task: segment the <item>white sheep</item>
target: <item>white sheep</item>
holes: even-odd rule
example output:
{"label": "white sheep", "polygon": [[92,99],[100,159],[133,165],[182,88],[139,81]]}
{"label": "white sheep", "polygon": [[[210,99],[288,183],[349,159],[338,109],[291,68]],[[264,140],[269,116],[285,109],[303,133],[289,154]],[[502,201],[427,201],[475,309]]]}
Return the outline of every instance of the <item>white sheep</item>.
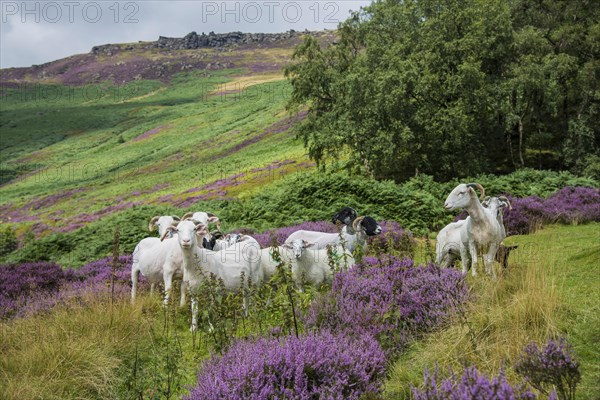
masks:
{"label": "white sheep", "polygon": [[[183,255],[183,266],[184,274],[183,279],[190,291],[192,299],[192,320],[191,331],[196,330],[197,326],[198,304],[197,293],[202,283],[206,278],[206,273],[211,273],[223,281],[224,287],[228,290],[234,290],[241,287],[246,289],[249,279],[258,284],[262,282],[262,271],[260,267],[260,246],[257,241],[251,238],[220,251],[216,252],[198,246],[198,241],[208,233],[207,226],[201,223],[196,223],[190,220],[183,220],[175,227],[169,227],[168,232],[177,233],[176,239]],[[242,273],[246,279],[242,281]]]}
{"label": "white sheep", "polygon": [[[460,231],[467,220],[461,220],[449,224],[438,233],[436,241],[436,263],[443,268],[450,267],[455,261],[461,257],[460,251],[462,244]],[[506,237],[502,213],[502,208],[507,207],[511,208],[511,204],[507,198],[503,196],[497,197],[491,197],[487,196],[481,204],[497,215],[497,219],[501,229],[501,235],[503,239]],[[501,243],[494,258],[506,268],[508,264],[508,256],[511,251],[517,248],[517,246],[505,246]]]}
{"label": "white sheep", "polygon": [[[156,238],[144,238],[135,248],[133,254],[132,268],[131,273],[132,287],[131,302],[135,300],[137,290],[138,278],[139,272],[149,281],[151,286],[150,293],[153,294],[156,283],[164,279],[164,272],[163,268],[167,253],[166,247],[162,245],[160,239]],[[168,227],[180,220],[178,216],[156,216],[150,219],[148,228],[150,232],[157,228],[161,237],[164,235]],[[182,293],[181,302],[185,304],[185,291],[182,287]],[[177,276],[181,278],[182,274],[180,270]]]}
{"label": "white sheep", "polygon": [[[352,267],[355,263],[354,258],[350,252],[341,246],[333,246],[323,249],[314,249],[314,244],[305,241],[300,239],[295,239],[281,246],[291,251],[292,276],[302,290],[304,281],[311,283],[315,285],[319,285],[324,282],[330,282],[333,275],[332,265],[329,263],[333,263],[336,269],[342,269],[346,270]],[[286,254],[284,259],[290,258],[290,254]]]}
{"label": "white sheep", "polygon": [[505,196],[495,197],[491,197],[487,196],[482,202],[482,205],[487,208],[496,213],[498,223],[500,224],[501,232],[503,239],[506,238],[506,232],[503,220],[503,208],[507,207],[510,209],[512,209],[510,202]]}
{"label": "white sheep", "polygon": [[226,235],[221,239],[217,239],[212,250],[215,251],[219,251],[227,248],[239,242],[250,239],[250,236],[236,233],[231,233]]}
{"label": "white sheep", "polygon": [[[197,223],[201,223],[207,227],[209,227],[209,223],[214,223],[219,231],[221,230],[221,226],[220,219],[212,213],[202,212],[188,212],[183,216],[182,220],[189,219]],[[207,233],[204,238],[200,243],[202,247],[212,250],[214,245],[216,241],[213,236],[207,229]]]}
{"label": "white sheep", "polygon": [[440,267],[445,268],[450,267],[456,259],[460,258],[461,253],[460,253],[462,244],[460,232],[462,227],[466,222],[466,220],[461,220],[459,221],[450,223],[439,232],[436,239],[436,262]]}
{"label": "white sheep", "polygon": [[478,261],[477,255],[478,247],[484,251],[484,264],[487,273],[492,275],[495,279],[495,272],[493,266],[495,255],[502,239],[502,231],[498,222],[496,213],[488,209],[484,208],[477,196],[475,188],[481,190],[481,198],[484,198],[485,192],[484,188],[480,184],[473,183],[471,184],[459,184],[448,196],[443,207],[448,210],[465,209],[469,215],[460,230],[462,246],[461,249],[461,257],[463,268],[463,273],[466,274],[470,263],[472,264],[472,275],[476,277],[476,269]]}
{"label": "white sheep", "polygon": [[[169,238],[162,241],[158,238],[146,238],[138,243],[133,253],[133,258],[131,274],[132,286],[131,301],[134,302],[137,290],[138,274],[141,273],[151,284],[151,295],[157,282],[164,281],[165,291],[164,303],[168,303],[173,280],[183,280],[183,259],[176,238]],[[186,301],[185,290],[185,285],[182,281],[181,286],[180,306],[184,305]],[[166,230],[163,236],[167,235],[168,230]]]}
{"label": "white sheep", "polygon": [[180,220],[179,216],[156,216],[152,218],[149,223],[148,230],[151,232],[158,228],[159,237],[162,237],[168,226],[170,226],[174,223],[178,223]]}
{"label": "white sheep", "polygon": [[[293,257],[292,251],[288,248],[283,246],[278,246],[274,247],[268,247],[261,250],[261,254],[260,263],[263,274],[264,280],[267,281],[275,274],[277,270],[277,266],[281,263],[286,264],[291,264]],[[277,261],[273,258],[273,254],[275,249],[279,255],[279,261]]]}
{"label": "white sheep", "polygon": [[302,230],[297,231],[291,234],[285,241],[286,245],[295,240],[300,239],[312,244],[315,250],[325,249],[329,245],[337,246],[343,244],[352,254],[358,246],[362,247],[363,252],[366,252],[367,241],[366,240],[367,236],[373,236],[381,233],[382,229],[373,218],[368,216],[356,218],[352,223],[352,226],[348,225],[343,228],[339,234],[335,233],[330,233]]}

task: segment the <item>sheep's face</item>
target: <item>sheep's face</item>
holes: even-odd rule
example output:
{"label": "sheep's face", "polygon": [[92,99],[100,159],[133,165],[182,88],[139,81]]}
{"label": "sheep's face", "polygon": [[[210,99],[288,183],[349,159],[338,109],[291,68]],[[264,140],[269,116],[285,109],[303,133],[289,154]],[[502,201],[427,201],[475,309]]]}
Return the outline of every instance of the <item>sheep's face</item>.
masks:
{"label": "sheep's face", "polygon": [[502,212],[502,208],[510,207],[510,203],[506,197],[487,197],[482,203],[483,206],[489,209],[494,216],[498,216]]}
{"label": "sheep's face", "polygon": [[161,239],[162,240],[169,232],[173,233],[177,233],[177,239],[180,245],[183,249],[187,249],[192,247],[196,245],[197,241],[197,237],[203,238],[203,237],[207,232],[206,226],[201,223],[197,224],[189,220],[185,220],[180,222],[177,226],[170,226],[165,234]]}
{"label": "sheep's face", "polygon": [[368,236],[372,236],[377,235],[381,233],[382,229],[378,224],[372,217],[367,216],[362,219],[360,225],[364,231]]}
{"label": "sheep's face", "polygon": [[476,183],[470,183],[468,184],[460,184],[452,190],[452,191],[448,196],[444,204],[444,208],[450,211],[458,209],[466,208],[470,204],[472,195],[475,195],[476,199],[476,193],[475,189],[480,190],[480,200],[483,200],[485,195],[485,190],[480,184]]}
{"label": "sheep's face", "polygon": [[168,227],[176,223],[180,220],[178,216],[157,216],[152,218],[149,224],[149,231],[153,231],[156,228],[158,228],[159,236],[162,237],[166,231]]}
{"label": "sheep's face", "polygon": [[340,211],[333,216],[332,219],[332,223],[336,224],[336,221],[340,221],[342,223],[346,225],[350,225],[357,217],[357,213],[354,209],[349,207],[345,207]]}
{"label": "sheep's face", "polygon": [[464,208],[468,206],[470,202],[470,191],[474,190],[465,184],[460,184],[456,187],[455,187],[445,200],[444,207],[447,210],[451,211]]}
{"label": "sheep's face", "polygon": [[305,241],[301,239],[296,239],[290,242],[291,243],[284,244],[284,247],[291,250],[293,256],[297,259],[298,259],[302,256],[304,249],[310,246],[310,244]]}

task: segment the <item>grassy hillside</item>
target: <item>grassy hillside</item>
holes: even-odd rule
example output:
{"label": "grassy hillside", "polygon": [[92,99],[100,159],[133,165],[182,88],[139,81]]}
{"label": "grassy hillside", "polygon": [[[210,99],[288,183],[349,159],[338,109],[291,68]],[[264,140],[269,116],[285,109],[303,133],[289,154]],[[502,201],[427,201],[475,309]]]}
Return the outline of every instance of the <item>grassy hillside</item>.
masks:
{"label": "grassy hillside", "polygon": [[600,223],[578,226],[548,226],[532,235],[515,236],[506,240],[508,244],[519,244],[519,249],[511,255],[511,267],[498,282],[469,278],[476,301],[468,312],[454,324],[416,344],[394,364],[386,388],[386,398],[395,399],[408,397],[410,387],[422,385],[424,369],[434,370],[437,365],[443,376],[448,375],[448,367],[452,367],[454,371],[461,371],[463,363],[476,364],[479,370],[491,375],[504,368],[508,376],[517,383],[520,379],[512,368],[524,347],[532,340],[543,344],[548,337],[564,336],[574,347],[575,358],[581,363],[582,379],[578,387],[578,399],[597,399],[600,395],[600,281],[597,276],[600,263]]}
{"label": "grassy hillside", "polygon": [[[288,87],[279,74],[253,75],[243,68],[213,72],[197,71],[175,75],[168,84],[155,81],[132,82],[125,86],[103,85],[99,93],[95,85],[69,89],[59,86],[43,86],[42,90],[75,93],[54,98],[24,99],[18,89],[7,89],[1,117],[3,132],[1,154],[3,183],[0,204],[4,221],[37,223],[35,233],[40,234],[52,228],[68,231],[113,212],[141,204],[189,205],[199,200],[233,198],[254,190],[284,173],[310,168],[301,145],[288,130],[295,119],[284,112]],[[88,99],[88,92],[99,95]]]}
{"label": "grassy hillside", "polygon": [[[113,303],[108,289],[92,291],[82,298],[77,297],[45,313],[0,323],[2,358],[0,362],[3,384],[0,388],[0,396],[7,399],[40,398],[56,399],[87,398],[176,398],[186,391],[186,386],[195,384],[198,364],[208,357],[208,348],[214,346],[213,337],[203,330],[194,337],[189,331],[189,311],[180,310],[175,314],[165,313],[158,297],[150,298],[144,293],[132,307],[125,287],[118,292]],[[474,300],[464,318],[414,344],[390,369],[383,398],[389,399],[405,398],[412,385],[418,386],[422,381],[423,369],[438,366],[443,373],[450,364],[459,372],[462,361],[474,362],[483,373],[497,372],[503,364],[512,383],[521,381],[511,369],[522,347],[532,340],[542,342],[552,336],[564,336],[573,344],[575,357],[581,364],[582,377],[577,398],[596,399],[600,394],[598,360],[600,301],[597,273],[600,251],[598,244],[599,223],[581,226],[548,226],[534,234],[511,238],[511,242],[522,246],[511,257],[511,268],[494,283],[481,275],[475,280],[468,278]],[[258,307],[245,323],[236,327],[246,335],[265,330],[255,322],[261,320],[268,325],[284,317],[276,312],[261,312]],[[313,296],[301,296],[303,305]],[[223,298],[217,307],[228,307]],[[285,304],[276,300],[275,309]]]}

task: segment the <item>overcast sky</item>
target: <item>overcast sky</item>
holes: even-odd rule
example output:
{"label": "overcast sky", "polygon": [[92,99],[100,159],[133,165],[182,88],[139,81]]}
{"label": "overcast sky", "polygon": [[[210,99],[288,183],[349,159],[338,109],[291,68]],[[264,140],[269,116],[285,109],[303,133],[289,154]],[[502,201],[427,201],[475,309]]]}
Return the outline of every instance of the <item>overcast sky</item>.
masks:
{"label": "overcast sky", "polygon": [[55,1],[12,1],[0,0],[1,11],[0,58],[0,68],[21,67],[48,62],[75,54],[89,52],[93,45],[157,40],[159,36],[181,37],[192,31],[223,33],[233,31],[274,33],[290,30],[305,30],[335,29],[339,23],[349,16],[349,10],[357,10],[362,6],[369,4],[371,0],[337,1],[298,0],[294,1],[283,0],[231,1],[216,0],[158,1],[149,0],[127,1],[79,1],[75,0]]}

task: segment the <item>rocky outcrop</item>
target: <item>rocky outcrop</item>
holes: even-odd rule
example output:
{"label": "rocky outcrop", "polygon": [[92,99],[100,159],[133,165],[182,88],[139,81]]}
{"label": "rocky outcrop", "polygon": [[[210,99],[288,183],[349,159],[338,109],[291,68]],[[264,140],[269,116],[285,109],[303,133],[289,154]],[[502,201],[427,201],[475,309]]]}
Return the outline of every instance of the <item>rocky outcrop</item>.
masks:
{"label": "rocky outcrop", "polygon": [[212,31],[208,35],[204,33],[200,35],[193,31],[182,38],[171,38],[160,36],[158,41],[154,42],[155,46],[159,48],[164,48],[174,50],[189,49],[193,49],[211,47],[215,48],[236,46],[245,44],[264,43],[271,43],[292,38],[301,34],[291,29],[289,32],[271,34],[263,33],[250,33],[234,32],[222,34],[216,34]]}

